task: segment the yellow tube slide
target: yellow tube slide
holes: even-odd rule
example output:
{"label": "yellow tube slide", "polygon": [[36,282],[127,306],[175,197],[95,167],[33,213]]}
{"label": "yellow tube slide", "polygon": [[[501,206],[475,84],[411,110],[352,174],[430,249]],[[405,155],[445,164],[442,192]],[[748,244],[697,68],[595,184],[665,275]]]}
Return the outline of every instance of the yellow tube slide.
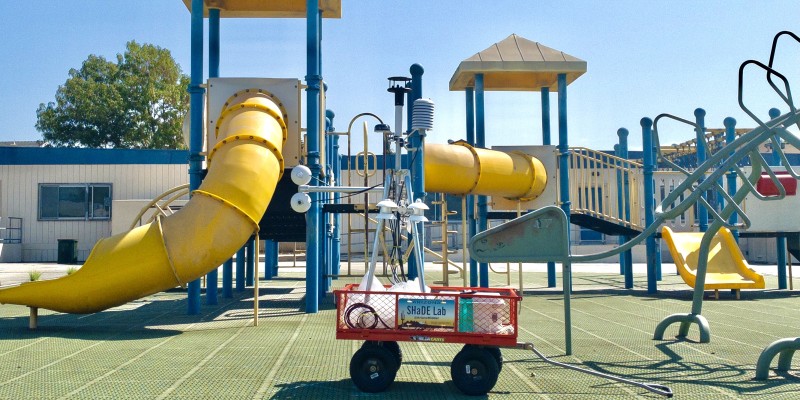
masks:
{"label": "yellow tube slide", "polygon": [[269,96],[251,91],[232,96],[217,123],[219,136],[223,138],[209,154],[209,170],[205,179],[186,206],[175,214],[123,233],[98,241],[82,268],[68,276],[53,280],[27,283],[0,291],[0,303],[18,304],[70,313],[93,313],[193,281],[217,267],[233,255],[258,228],[258,223],[271,199],[283,169],[281,150],[287,133],[280,109]]}
{"label": "yellow tube slide", "polygon": [[547,182],[546,170],[540,160],[535,157],[519,152],[510,153],[473,147],[464,142],[458,142],[449,145],[437,144],[426,144],[424,165],[425,173],[425,191],[459,195],[472,194],[498,196],[513,200],[531,200],[537,198],[545,189]]}

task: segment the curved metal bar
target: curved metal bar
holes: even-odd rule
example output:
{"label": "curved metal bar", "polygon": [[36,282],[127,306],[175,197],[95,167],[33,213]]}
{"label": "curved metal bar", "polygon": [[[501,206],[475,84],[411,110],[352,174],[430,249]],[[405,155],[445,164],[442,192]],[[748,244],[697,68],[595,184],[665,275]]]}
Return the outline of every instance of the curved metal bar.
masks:
{"label": "curved metal bar", "polygon": [[788,105],[792,114],[796,114],[796,110],[792,101],[790,86],[786,77],[772,68],[756,60],[748,60],[740,64],[738,80],[738,101],[741,109],[762,127],[767,128],[766,124],[744,105],[743,98],[744,69],[749,65],[755,65],[765,70],[770,74],[773,74],[779,77],[784,83],[787,95],[784,95],[771,81],[770,84],[776,92]]}
{"label": "curved metal bar", "polygon": [[347,128],[348,136],[351,131],[353,123],[358,119],[364,116],[369,116],[373,117],[378,120],[381,124],[384,124],[383,120],[378,116],[375,114],[368,112],[365,112],[358,114],[352,118]]}
{"label": "curved metal bar", "polygon": [[[768,66],[770,69],[773,68],[777,48],[777,44],[780,37],[785,35],[789,36],[799,43],[800,43],[800,39],[797,35],[792,32],[786,31],[781,31],[774,37],[770,53],[770,57],[769,59]],[[788,92],[788,98],[784,98],[784,101],[789,105],[791,113],[796,113],[796,109],[794,107],[794,103],[792,100],[791,92]],[[772,79],[772,72],[768,70],[767,73],[767,80],[774,90],[780,94],[780,91],[775,84]],[[797,127],[800,128],[800,123]]]}
{"label": "curved metal bar", "polygon": [[679,322],[681,323],[677,337],[682,339],[686,337],[688,329],[691,323],[697,323],[700,336],[700,343],[710,343],[710,327],[706,318],[701,315],[695,314],[676,313],[668,316],[661,321],[655,328],[653,339],[656,340],[664,340],[664,334],[667,328],[674,323]]}
{"label": "curved metal bar", "polygon": [[785,338],[774,341],[763,350],[758,359],[756,366],[755,380],[767,380],[769,376],[769,369],[771,362],[777,354],[780,356],[776,370],[785,372],[790,369],[792,357],[797,350],[800,350],[800,338]]}
{"label": "curved metal bar", "polygon": [[[782,165],[786,168],[786,172],[790,174],[794,178],[800,180],[800,173],[796,172],[791,164],[788,160],[786,156],[784,151],[779,146],[777,151],[781,160]],[[800,138],[796,137],[792,133],[785,129],[782,129],[777,132],[777,136],[781,137],[783,140],[797,148],[800,149]]]}
{"label": "curved metal bar", "polygon": [[[690,121],[668,113],[662,113],[655,117],[653,121],[653,143],[658,152],[658,159],[663,162],[672,167],[680,170],[688,176],[689,173],[671,161],[665,158],[662,153],[658,131],[658,122],[663,118],[667,118],[692,126],[695,130],[700,129],[700,126],[694,122]],[[710,153],[706,142],[703,140],[703,145],[707,153]]]}
{"label": "curved metal bar", "polygon": [[185,190],[189,188],[189,184],[184,184],[175,187],[166,191],[149,202],[148,205],[142,208],[139,213],[133,220],[129,229],[130,230],[135,228],[137,223],[146,212],[152,207],[164,198],[169,195],[176,192],[181,190]]}

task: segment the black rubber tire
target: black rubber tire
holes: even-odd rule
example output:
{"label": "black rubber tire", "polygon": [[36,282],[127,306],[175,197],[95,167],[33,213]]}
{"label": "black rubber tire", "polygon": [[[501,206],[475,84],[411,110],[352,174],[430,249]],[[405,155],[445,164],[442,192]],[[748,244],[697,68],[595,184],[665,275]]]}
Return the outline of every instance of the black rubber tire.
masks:
{"label": "black rubber tire", "polygon": [[500,348],[495,346],[482,346],[469,344],[465,344],[463,348],[482,348],[489,352],[494,357],[497,362],[499,372],[502,372],[503,366],[503,357]]}
{"label": "black rubber tire", "polygon": [[487,349],[476,346],[465,346],[455,357],[451,364],[451,377],[455,385],[462,393],[472,396],[479,396],[486,395],[495,385],[499,376],[499,367],[494,355]]}
{"label": "black rubber tire", "polygon": [[398,370],[402,364],[403,358],[402,351],[398,343],[394,341],[365,341],[362,347],[371,346],[381,346],[389,350],[395,357],[396,362]]}
{"label": "black rubber tire", "polygon": [[498,371],[502,373],[503,365],[503,357],[500,348],[499,348],[495,346],[485,346],[484,348],[494,357],[498,365]]}
{"label": "black rubber tire", "polygon": [[364,392],[371,393],[377,393],[386,390],[394,381],[398,367],[395,356],[390,350],[382,346],[368,345],[370,346],[362,346],[353,356],[349,365],[351,379],[357,388]]}

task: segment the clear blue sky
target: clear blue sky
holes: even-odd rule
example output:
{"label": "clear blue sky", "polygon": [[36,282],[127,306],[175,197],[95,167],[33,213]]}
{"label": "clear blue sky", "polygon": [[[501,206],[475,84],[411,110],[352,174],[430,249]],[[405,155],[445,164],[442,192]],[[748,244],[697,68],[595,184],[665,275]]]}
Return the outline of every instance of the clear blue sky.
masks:
{"label": "clear blue sky", "polygon": [[[570,145],[609,149],[615,144],[617,128],[626,126],[631,132],[631,149],[641,148],[640,118],[666,112],[691,119],[694,108],[706,108],[708,127],[721,127],[725,116],[734,116],[741,127],[754,126],[737,105],[737,75],[740,62],[752,58],[767,61],[773,35],[782,30],[800,31],[800,2],[794,0],[776,1],[490,1],[409,0],[405,1],[343,0],[342,19],[323,21],[323,76],[329,85],[328,106],[336,112],[335,127],[345,129],[350,118],[360,112],[373,112],[392,122],[393,102],[386,90],[388,75],[407,75],[411,63],[424,65],[424,95],[436,101],[436,122],[430,140],[441,142],[465,137],[464,93],[448,91],[448,83],[459,62],[513,33],[588,61],[588,72],[571,85],[568,92]],[[36,106],[53,100],[57,87],[65,82],[69,68],[78,68],[89,53],[114,58],[130,39],[169,48],[187,74],[189,70],[189,14],[181,0],[69,0],[28,2],[0,0],[0,55],[0,140],[35,140],[41,137],[34,127]],[[290,77],[303,79],[305,72],[305,20],[228,20],[222,20],[222,76]],[[487,93],[487,145],[541,144],[539,93],[494,93]],[[780,106],[776,97],[764,91],[763,74],[752,72],[746,100],[764,116],[770,106]],[[789,45],[785,41],[779,64],[800,88],[800,44]],[[675,128],[661,137],[664,144],[688,140],[693,133]],[[555,96],[552,97],[555,140]]]}

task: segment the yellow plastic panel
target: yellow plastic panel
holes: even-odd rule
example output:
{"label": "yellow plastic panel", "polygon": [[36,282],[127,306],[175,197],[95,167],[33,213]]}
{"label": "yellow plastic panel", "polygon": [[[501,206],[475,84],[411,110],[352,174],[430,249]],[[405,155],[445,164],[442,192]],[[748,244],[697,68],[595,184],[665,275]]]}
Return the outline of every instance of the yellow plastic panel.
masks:
{"label": "yellow plastic panel", "polygon": [[476,148],[462,142],[451,145],[425,144],[425,191],[459,195],[470,194],[498,196],[510,199],[532,199],[538,197],[545,189],[547,182],[547,174],[542,163],[533,156],[517,152],[505,152]]}
{"label": "yellow plastic panel", "polygon": [[[750,269],[730,231],[723,227],[713,238],[710,245],[705,284],[705,289],[763,289],[765,285],[763,276]],[[669,227],[663,226],[662,231],[662,237],[667,245],[675,263],[679,273],[688,286],[695,288],[696,274],[700,244],[704,234],[695,232],[673,232]]]}

